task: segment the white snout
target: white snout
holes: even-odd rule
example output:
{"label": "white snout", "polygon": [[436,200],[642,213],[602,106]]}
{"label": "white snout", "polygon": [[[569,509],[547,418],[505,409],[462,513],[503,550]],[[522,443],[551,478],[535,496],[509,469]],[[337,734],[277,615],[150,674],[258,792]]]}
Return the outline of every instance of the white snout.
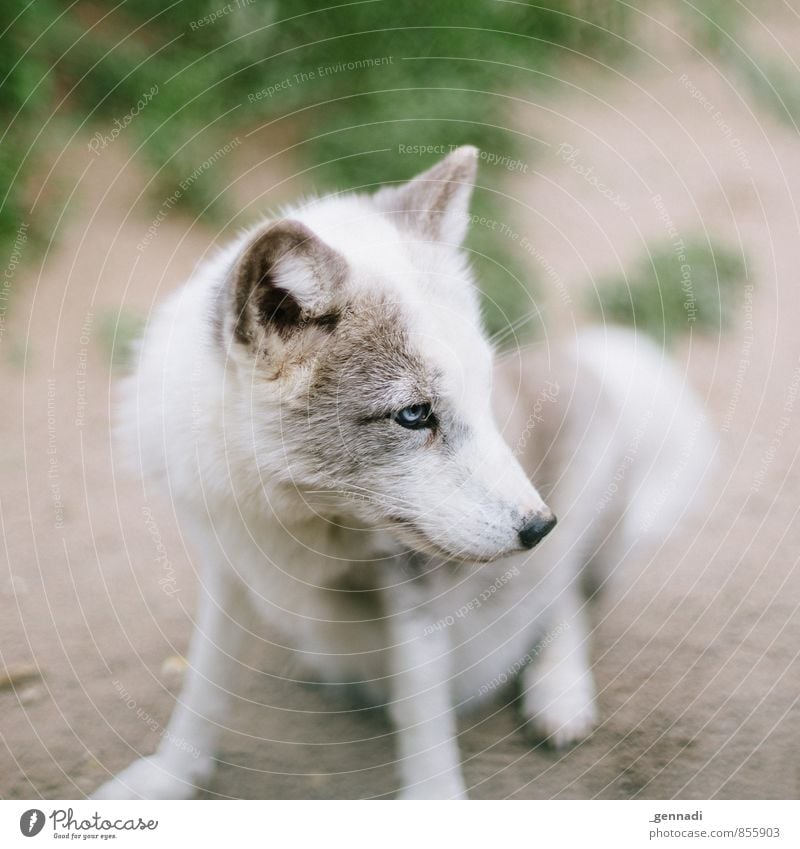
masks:
{"label": "white snout", "polygon": [[475,481],[486,491],[488,498],[504,504],[510,510],[524,516],[548,510],[545,503],[509,447],[496,429],[492,427],[477,435],[474,444],[475,459],[474,472]]}

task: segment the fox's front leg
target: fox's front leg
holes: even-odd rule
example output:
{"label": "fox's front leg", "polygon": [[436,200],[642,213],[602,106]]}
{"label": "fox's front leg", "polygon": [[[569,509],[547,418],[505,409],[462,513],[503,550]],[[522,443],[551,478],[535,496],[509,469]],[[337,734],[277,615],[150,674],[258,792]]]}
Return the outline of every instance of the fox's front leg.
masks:
{"label": "fox's front leg", "polygon": [[451,696],[450,643],[446,631],[427,632],[430,619],[414,601],[413,595],[399,586],[388,590],[386,608],[391,643],[389,653],[389,712],[396,734],[397,762],[402,784],[399,799],[448,799],[467,798],[461,769],[456,722]]}
{"label": "fox's front leg", "polygon": [[226,725],[231,699],[230,685],[238,664],[237,659],[246,636],[246,626],[250,619],[250,609],[245,586],[225,566],[219,571],[210,571],[201,588],[199,612],[187,659],[186,678],[176,705],[156,753],[136,761],[98,789],[94,795],[95,799],[190,799],[199,787],[205,786],[213,771],[213,757],[221,728]]}
{"label": "fox's front leg", "polygon": [[551,621],[554,625],[535,650],[537,655],[521,674],[521,712],[526,721],[525,732],[534,741],[546,741],[555,748],[563,748],[574,744],[589,736],[597,721],[595,685],[590,658],[590,627],[585,606],[576,587],[569,587],[553,606]]}

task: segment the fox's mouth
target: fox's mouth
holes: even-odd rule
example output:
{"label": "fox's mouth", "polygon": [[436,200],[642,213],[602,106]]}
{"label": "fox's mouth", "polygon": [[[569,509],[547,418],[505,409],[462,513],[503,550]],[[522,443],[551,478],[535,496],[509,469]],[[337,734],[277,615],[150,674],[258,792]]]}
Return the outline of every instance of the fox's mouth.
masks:
{"label": "fox's mouth", "polygon": [[390,517],[390,526],[386,529],[393,533],[399,540],[417,552],[439,557],[451,561],[464,561],[482,563],[488,563],[510,554],[516,548],[504,548],[492,554],[478,553],[465,549],[455,550],[444,547],[435,541],[417,525],[412,520],[396,517]]}

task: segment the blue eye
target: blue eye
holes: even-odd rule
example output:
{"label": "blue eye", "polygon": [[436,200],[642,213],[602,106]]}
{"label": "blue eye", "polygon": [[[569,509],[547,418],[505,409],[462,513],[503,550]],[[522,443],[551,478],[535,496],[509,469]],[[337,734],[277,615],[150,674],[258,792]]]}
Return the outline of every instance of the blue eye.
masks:
{"label": "blue eye", "polygon": [[435,423],[435,418],[433,417],[430,404],[425,403],[408,406],[393,414],[393,420],[406,429],[420,429],[433,427]]}

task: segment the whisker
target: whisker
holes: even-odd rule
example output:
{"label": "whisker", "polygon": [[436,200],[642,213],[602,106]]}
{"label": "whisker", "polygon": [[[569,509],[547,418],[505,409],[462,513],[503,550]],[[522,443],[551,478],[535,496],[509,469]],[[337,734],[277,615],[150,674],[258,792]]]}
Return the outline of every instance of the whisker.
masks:
{"label": "whisker", "polygon": [[534,319],[544,315],[545,309],[537,306],[534,310],[522,316],[493,335],[489,339],[490,344],[497,344],[504,340],[510,335],[512,335],[523,326]]}

